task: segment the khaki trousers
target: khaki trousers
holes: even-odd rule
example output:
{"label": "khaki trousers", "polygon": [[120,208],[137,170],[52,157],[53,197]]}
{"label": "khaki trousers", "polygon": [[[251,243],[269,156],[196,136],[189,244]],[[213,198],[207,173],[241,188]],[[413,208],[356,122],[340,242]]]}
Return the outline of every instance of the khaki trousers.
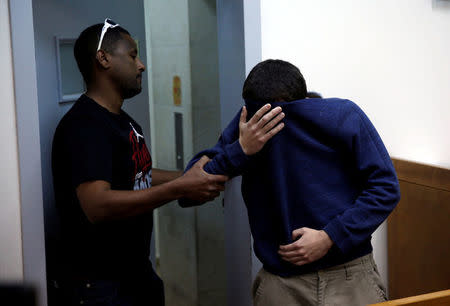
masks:
{"label": "khaki trousers", "polygon": [[286,306],[309,305],[332,306],[330,305],[357,306],[386,301],[386,289],[382,282],[372,254],[367,255],[356,259],[341,265],[336,266],[313,273],[289,277],[280,277],[270,273],[262,269],[259,271],[253,284],[253,302],[254,306]]}

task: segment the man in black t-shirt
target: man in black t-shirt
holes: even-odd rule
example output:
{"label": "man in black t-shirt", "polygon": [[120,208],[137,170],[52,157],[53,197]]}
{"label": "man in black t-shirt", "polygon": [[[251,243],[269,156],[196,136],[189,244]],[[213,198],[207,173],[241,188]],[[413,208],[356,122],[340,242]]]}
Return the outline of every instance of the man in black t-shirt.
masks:
{"label": "man in black t-shirt", "polygon": [[[58,262],[53,274],[49,296],[49,305],[164,305],[164,294],[162,282],[152,269],[149,256],[153,209],[182,197],[205,203],[217,197],[223,189],[227,176],[207,174],[202,168],[209,160],[205,156],[190,170],[185,173],[152,169],[152,160],[146,145],[141,127],[121,109],[124,100],[140,93],[142,76],[145,67],[138,57],[136,44],[127,31],[107,18],[104,24],[93,25],[84,30],[76,41],[74,51],[78,66],[87,86],[87,91],[78,100],[60,122],[54,135],[52,155],[52,162],[56,207],[60,218],[62,243],[58,246],[56,256]],[[281,109],[266,105],[246,122],[246,110],[242,111],[239,140],[232,150],[241,150],[249,155],[259,151],[267,141],[283,127]],[[233,151],[229,151],[227,159],[232,160]]]}

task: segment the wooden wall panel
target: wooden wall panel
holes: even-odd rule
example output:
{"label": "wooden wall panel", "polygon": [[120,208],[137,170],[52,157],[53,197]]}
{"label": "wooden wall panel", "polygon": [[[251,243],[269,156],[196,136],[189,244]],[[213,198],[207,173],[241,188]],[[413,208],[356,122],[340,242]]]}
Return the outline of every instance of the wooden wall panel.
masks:
{"label": "wooden wall panel", "polygon": [[401,193],[401,201],[388,219],[388,252],[389,274],[389,293],[390,299],[402,298],[446,289],[450,289],[450,170],[399,160],[393,160],[399,177]]}

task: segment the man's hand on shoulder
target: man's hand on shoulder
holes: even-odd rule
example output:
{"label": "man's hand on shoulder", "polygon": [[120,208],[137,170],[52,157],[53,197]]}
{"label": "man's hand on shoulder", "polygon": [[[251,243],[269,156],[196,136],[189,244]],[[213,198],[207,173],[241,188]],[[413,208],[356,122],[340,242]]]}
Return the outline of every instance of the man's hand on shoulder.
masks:
{"label": "man's hand on shoulder", "polygon": [[252,118],[246,123],[247,111],[245,106],[242,108],[239,125],[239,142],[243,150],[246,155],[252,155],[260,151],[268,140],[278,133],[284,127],[284,123],[280,122],[284,117],[281,107],[276,107],[270,111],[271,106],[270,104],[266,104],[258,110]]}
{"label": "man's hand on shoulder", "polygon": [[321,230],[316,230],[306,227],[294,230],[292,234],[295,241],[300,235],[299,239],[288,245],[281,245],[278,252],[282,259],[295,265],[299,266],[313,262],[321,258],[326,254],[333,244],[333,242],[325,231]]}
{"label": "man's hand on shoulder", "polygon": [[214,175],[206,173],[203,168],[210,159],[206,156],[202,156],[202,158],[197,162],[181,177],[177,179],[182,185],[182,191],[183,197],[202,203],[210,201],[217,197],[225,188],[224,184],[229,178],[223,175]]}

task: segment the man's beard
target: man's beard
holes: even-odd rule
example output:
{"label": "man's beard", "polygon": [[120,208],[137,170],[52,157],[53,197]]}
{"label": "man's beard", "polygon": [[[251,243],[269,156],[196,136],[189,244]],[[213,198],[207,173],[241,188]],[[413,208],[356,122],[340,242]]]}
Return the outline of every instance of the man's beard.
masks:
{"label": "man's beard", "polygon": [[142,86],[137,86],[133,87],[129,86],[129,87],[123,89],[123,91],[122,95],[123,99],[129,99],[135,96],[141,92],[142,90]]}

